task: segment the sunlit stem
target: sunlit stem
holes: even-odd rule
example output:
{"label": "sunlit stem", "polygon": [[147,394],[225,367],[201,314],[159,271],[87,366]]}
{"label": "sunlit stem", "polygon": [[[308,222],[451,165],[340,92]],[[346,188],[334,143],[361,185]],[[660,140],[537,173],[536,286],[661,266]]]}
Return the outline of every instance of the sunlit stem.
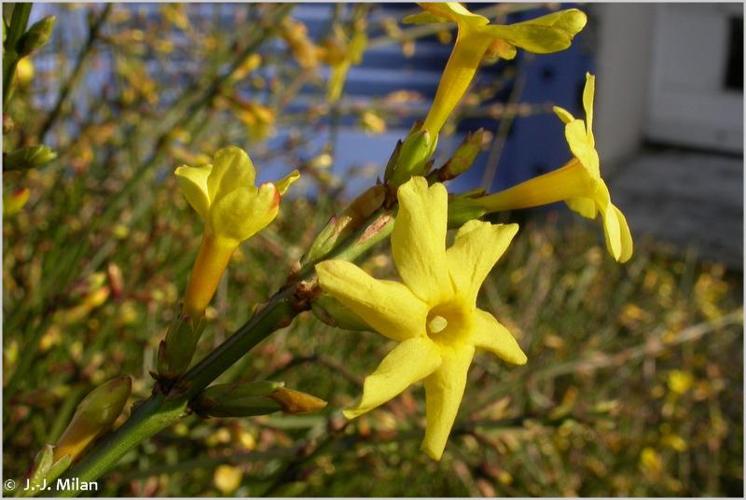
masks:
{"label": "sunlit stem", "polygon": [[580,197],[591,197],[593,186],[589,173],[577,159],[574,158],[562,167],[524,182],[505,190],[475,200],[479,205],[492,212],[536,207]]}
{"label": "sunlit stem", "polygon": [[226,268],[233,253],[237,247],[233,241],[217,237],[213,233],[206,232],[203,237],[197,258],[194,265],[187,289],[184,302],[184,312],[188,317],[197,318],[203,315],[204,311],[209,304],[217,288],[223,273]]}
{"label": "sunlit stem", "polygon": [[436,137],[450,115],[467,90],[474,77],[491,40],[487,37],[481,35],[473,28],[466,26],[460,26],[456,42],[440,80],[433,103],[423,124],[423,129],[428,131],[432,137]]}

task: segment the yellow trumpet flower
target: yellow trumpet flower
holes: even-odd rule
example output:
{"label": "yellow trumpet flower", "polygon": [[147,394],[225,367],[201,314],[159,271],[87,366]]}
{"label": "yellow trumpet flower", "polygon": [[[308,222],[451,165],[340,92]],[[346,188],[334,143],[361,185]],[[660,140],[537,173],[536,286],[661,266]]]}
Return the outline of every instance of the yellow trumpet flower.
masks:
{"label": "yellow trumpet flower", "polygon": [[301,176],[296,169],[278,182],[269,182],[255,187],[255,168],[249,156],[238,147],[232,146],[218,150],[214,156],[212,163],[194,167],[184,165],[177,168],[175,173],[178,177],[183,194],[191,206],[195,209],[205,222],[205,232],[190,279],[185,297],[184,312],[191,317],[201,316],[211,299],[231,256],[241,242],[249,238],[272,222],[278,214],[281,196]]}
{"label": "yellow trumpet flower", "polygon": [[630,230],[624,215],[611,201],[610,193],[600,174],[599,159],[592,130],[595,77],[587,72],[583,98],[583,104],[586,114],[586,121],[574,118],[566,109],[555,106],[554,111],[565,124],[565,136],[574,158],[561,168],[529,180],[503,191],[475,200],[478,205],[490,211],[496,211],[535,207],[564,200],[572,210],[587,218],[595,219],[599,212],[603,220],[606,244],[609,252],[618,262],[625,262],[631,258],[633,251],[633,242]]}
{"label": "yellow trumpet flower", "polygon": [[452,246],[446,250],[447,212],[447,192],[443,184],[437,183],[429,187],[424,177],[413,177],[398,189],[399,209],[391,238],[392,254],[402,282],[375,279],[350,262],[339,260],[323,261],[316,266],[321,288],[334,297],[382,335],[399,343],[383,360],[376,370],[365,379],[362,397],[356,406],[343,412],[347,418],[354,418],[373,409],[398,395],[413,383],[425,380],[427,428],[421,448],[436,461],[441,457],[463,396],[467,373],[476,348],[484,349],[511,363],[524,365],[526,357],[515,339],[491,314],[475,307],[479,288],[493,266],[506,249],[519,227],[515,224],[499,225],[473,220],[461,227]]}
{"label": "yellow trumpet flower", "polygon": [[433,104],[422,127],[433,137],[437,135],[448,117],[467,90],[483,58],[488,55],[492,58],[499,56],[510,60],[516,55],[516,46],[531,52],[542,54],[560,51],[569,47],[574,36],[585,27],[587,17],[582,11],[575,9],[567,9],[526,21],[508,25],[491,25],[486,17],[472,13],[458,2],[445,2],[443,3],[419,3],[425,12],[409,16],[403,20],[409,23],[456,22],[458,29],[457,39],[440,81]]}

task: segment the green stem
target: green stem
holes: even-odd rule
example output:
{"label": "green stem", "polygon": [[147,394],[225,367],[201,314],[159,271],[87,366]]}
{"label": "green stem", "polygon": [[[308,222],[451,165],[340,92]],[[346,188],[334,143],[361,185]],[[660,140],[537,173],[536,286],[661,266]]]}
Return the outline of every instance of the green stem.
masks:
{"label": "green stem", "polygon": [[[92,451],[66,474],[65,478],[76,478],[82,483],[96,480],[121,458],[126,452],[142,441],[152,436],[180,419],[186,412],[186,402],[183,398],[171,399],[162,394],[156,394],[135,408],[129,419],[118,429],[100,441]],[[59,491],[59,496],[66,497],[75,496],[80,492],[74,489]]]}
{"label": "green stem", "polygon": [[19,3],[14,6],[9,27],[4,45],[3,64],[3,111],[12,96],[12,84],[19,58],[16,48],[16,45],[21,36],[25,33],[32,7],[32,3]]}

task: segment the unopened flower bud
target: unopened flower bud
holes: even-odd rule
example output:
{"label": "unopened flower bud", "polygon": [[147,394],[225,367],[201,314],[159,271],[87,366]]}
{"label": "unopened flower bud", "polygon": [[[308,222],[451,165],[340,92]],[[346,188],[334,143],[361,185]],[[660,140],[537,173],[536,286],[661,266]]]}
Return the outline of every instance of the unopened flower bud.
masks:
{"label": "unopened flower bud", "polygon": [[487,133],[484,129],[480,129],[474,132],[468,133],[460,145],[449,160],[440,170],[438,174],[438,181],[443,182],[454,178],[467,171],[473,164],[476,158],[481,151],[483,146],[484,139]]}
{"label": "unopened flower bud", "polygon": [[19,212],[24,207],[28,200],[30,195],[30,190],[27,188],[19,188],[3,198],[3,216],[9,216]]}
{"label": "unopened flower bud", "polygon": [[386,188],[382,185],[374,185],[357,197],[340,215],[332,217],[325,227],[320,232],[303,258],[302,263],[313,261],[323,257],[333,250],[336,244],[360,227],[368,217],[381,207],[385,199]]}
{"label": "unopened flower bud", "polygon": [[50,148],[44,145],[31,146],[20,148],[10,153],[3,155],[3,170],[22,170],[40,167],[48,163],[57,158],[57,153]]}
{"label": "unopened flower bud", "polygon": [[270,396],[274,400],[280,404],[283,412],[293,414],[309,413],[321,410],[327,405],[327,402],[319,398],[309,394],[291,389],[282,387],[275,390]]}
{"label": "unopened flower bud", "polygon": [[130,376],[122,376],[111,380],[99,386],[88,394],[79,404],[69,424],[58,441],[54,450],[53,460],[56,461],[65,456],[70,456],[71,460],[78,456],[92,441],[105,432],[109,430],[121,413],[130,395],[132,382]]}
{"label": "unopened flower bud", "polygon": [[48,42],[51,36],[56,20],[55,16],[47,16],[34,24],[21,36],[16,45],[17,51],[20,56],[25,56],[42,47]]}
{"label": "unopened flower bud", "polygon": [[245,417],[269,414],[282,410],[282,406],[271,397],[273,392],[284,385],[284,382],[261,381],[254,382],[241,382],[213,385],[202,391],[192,404],[192,407],[197,414],[206,417]]}
{"label": "unopened flower bud", "polygon": [[401,185],[413,176],[418,176],[426,174],[429,167],[428,163],[434,152],[437,144],[437,136],[432,136],[428,131],[421,128],[419,124],[415,125],[402,144],[400,149],[394,162],[388,164],[385,176],[387,182],[395,186]]}

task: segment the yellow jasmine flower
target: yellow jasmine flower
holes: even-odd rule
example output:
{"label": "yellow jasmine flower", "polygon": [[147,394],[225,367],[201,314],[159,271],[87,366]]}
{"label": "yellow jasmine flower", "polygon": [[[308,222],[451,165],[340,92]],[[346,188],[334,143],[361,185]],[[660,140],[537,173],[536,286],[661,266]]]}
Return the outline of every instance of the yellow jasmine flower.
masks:
{"label": "yellow jasmine flower", "polygon": [[420,3],[425,12],[404,18],[404,22],[415,23],[446,22],[456,22],[458,29],[457,40],[440,81],[433,104],[422,127],[432,136],[436,136],[455,107],[467,90],[481,62],[486,55],[492,60],[497,56],[512,60],[516,53],[516,47],[539,54],[561,51],[569,47],[574,36],[585,26],[587,19],[584,13],[576,9],[567,9],[527,21],[508,25],[491,25],[486,17],[472,13],[458,2],[445,2],[443,3]]}
{"label": "yellow jasmine flower", "polygon": [[201,316],[212,297],[231,256],[241,242],[249,238],[272,222],[278,214],[281,196],[300,175],[296,169],[278,182],[269,182],[255,187],[255,169],[249,156],[238,147],[232,146],[217,150],[212,163],[193,167],[184,165],[177,168],[175,173],[178,177],[182,191],[188,202],[198,213],[205,223],[205,230],[199,252],[190,279],[185,299],[184,312],[190,316]]}
{"label": "yellow jasmine flower", "polygon": [[631,258],[633,251],[633,243],[630,230],[624,215],[611,201],[609,190],[600,175],[599,160],[592,129],[595,77],[588,72],[583,95],[583,104],[586,114],[586,121],[574,118],[566,109],[555,106],[554,111],[565,124],[565,136],[574,158],[561,168],[529,180],[508,189],[479,199],[476,203],[490,211],[507,210],[534,207],[564,200],[572,210],[587,218],[594,219],[600,213],[604,224],[606,244],[611,255],[619,262],[625,262]]}
{"label": "yellow jasmine flower", "polygon": [[393,259],[403,282],[377,280],[352,263],[340,260],[325,261],[316,266],[321,288],[334,297],[382,335],[399,343],[383,360],[374,373],[365,378],[362,398],[355,407],[344,411],[347,418],[354,418],[373,409],[398,395],[414,382],[425,380],[427,427],[422,447],[429,457],[440,460],[464,392],[468,370],[476,348],[484,349],[511,363],[524,365],[526,357],[515,339],[491,314],[476,307],[477,294],[482,282],[518,230],[517,224],[496,225],[472,219],[459,230],[452,246],[446,250],[447,212],[447,192],[443,184],[437,183],[429,187],[423,177],[414,177],[398,189],[399,210],[391,238]]}
{"label": "yellow jasmine flower", "polygon": [[327,101],[333,104],[340,99],[347,77],[348,72],[352,65],[356,65],[360,63],[367,46],[368,40],[366,32],[366,24],[364,19],[358,19],[355,24],[353,37],[348,42],[345,35],[341,29],[335,30],[334,36],[327,41],[321,53],[322,60],[330,66],[330,74],[327,89]]}

